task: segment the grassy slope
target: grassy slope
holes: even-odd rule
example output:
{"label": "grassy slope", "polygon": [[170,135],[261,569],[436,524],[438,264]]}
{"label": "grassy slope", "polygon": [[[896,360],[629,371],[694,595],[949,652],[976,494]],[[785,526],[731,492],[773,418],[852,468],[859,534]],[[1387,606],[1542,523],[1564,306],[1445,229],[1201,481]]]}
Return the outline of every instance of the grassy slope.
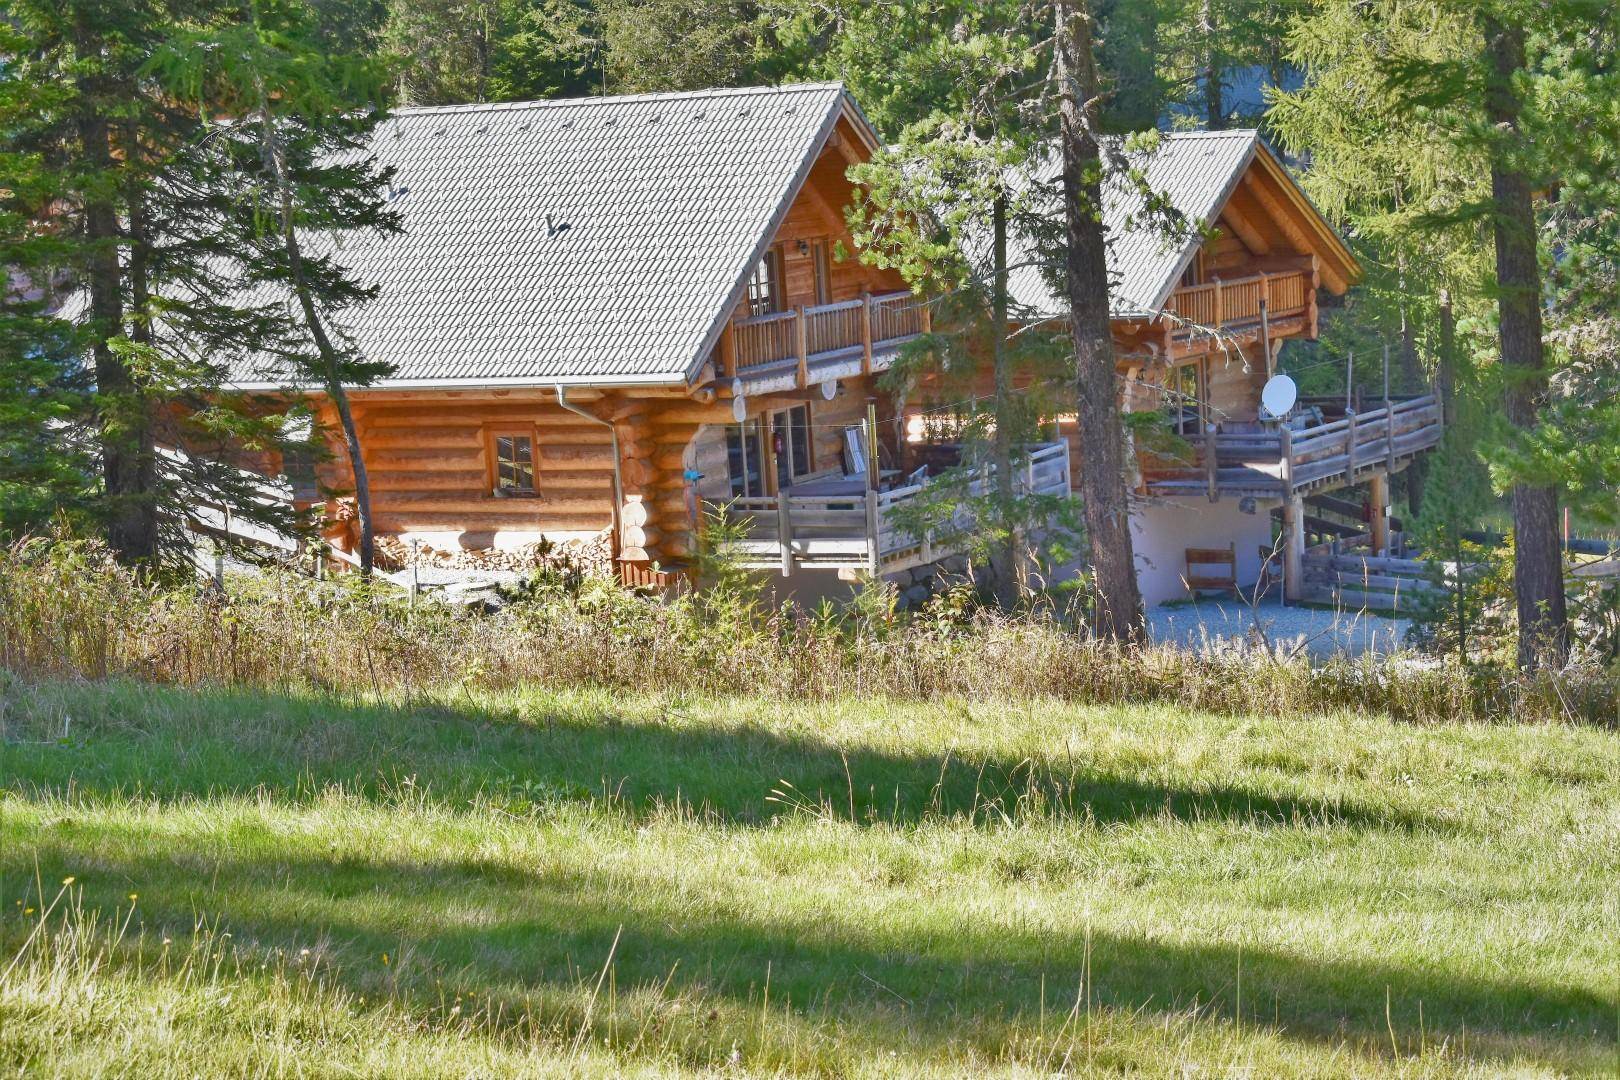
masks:
{"label": "grassy slope", "polygon": [[[0,983],[0,1071],[144,1070],[179,1060],[197,1071],[344,1068],[366,1073],[801,1071],[863,1075],[1181,1067],[1270,1075],[1600,1072],[1616,1067],[1620,736],[1603,730],[1525,727],[1420,729],[1347,716],[1286,723],[1125,709],[851,702],[838,707],[543,695],[379,707],[258,695],[61,686],[3,692],[0,744],[0,956],[10,957],[38,920],[36,872],[48,902],[70,874],[68,927],[38,938]],[[130,928],[104,962],[97,934],[125,917],[136,893]]]}

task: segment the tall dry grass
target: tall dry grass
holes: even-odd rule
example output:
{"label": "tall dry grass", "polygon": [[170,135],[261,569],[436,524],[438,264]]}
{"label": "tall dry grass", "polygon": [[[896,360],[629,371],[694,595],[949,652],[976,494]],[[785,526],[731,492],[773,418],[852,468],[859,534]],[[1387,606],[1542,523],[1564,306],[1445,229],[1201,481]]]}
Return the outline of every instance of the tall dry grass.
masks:
{"label": "tall dry grass", "polygon": [[467,687],[493,691],[526,684],[821,699],[863,694],[901,698],[1053,699],[1080,704],[1154,703],[1227,714],[1299,715],[1351,710],[1419,722],[1474,720],[1620,722],[1620,686],[1611,672],[1582,668],[1530,679],[1500,668],[1340,660],[1321,665],[1277,658],[1263,650],[1222,653],[1123,648],[1087,637],[1046,614],[1011,617],[984,612],[896,618],[880,604],[859,605],[844,617],[808,616],[765,606],[757,595],[735,587],[663,603],[632,596],[608,581],[543,585],[496,614],[473,614],[434,604],[408,605],[391,589],[274,573],[235,581],[225,595],[204,585],[154,585],[121,567],[96,543],[37,537],[0,550],[0,666],[26,678],[133,678],[180,685],[225,685],[398,695]]}

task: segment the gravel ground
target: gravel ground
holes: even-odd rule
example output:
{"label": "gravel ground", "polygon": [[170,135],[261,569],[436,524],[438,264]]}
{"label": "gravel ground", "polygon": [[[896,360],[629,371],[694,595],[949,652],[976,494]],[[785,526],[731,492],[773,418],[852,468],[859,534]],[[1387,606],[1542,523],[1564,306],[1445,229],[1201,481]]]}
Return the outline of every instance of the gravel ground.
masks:
{"label": "gravel ground", "polygon": [[1340,612],[1312,607],[1283,607],[1278,600],[1266,599],[1253,611],[1246,603],[1206,597],[1197,601],[1156,607],[1147,611],[1150,636],[1157,642],[1173,643],[1197,650],[1214,649],[1249,640],[1257,620],[1274,647],[1289,654],[1303,647],[1313,658],[1324,659],[1336,655],[1388,654],[1401,649],[1410,620],[1355,612]]}

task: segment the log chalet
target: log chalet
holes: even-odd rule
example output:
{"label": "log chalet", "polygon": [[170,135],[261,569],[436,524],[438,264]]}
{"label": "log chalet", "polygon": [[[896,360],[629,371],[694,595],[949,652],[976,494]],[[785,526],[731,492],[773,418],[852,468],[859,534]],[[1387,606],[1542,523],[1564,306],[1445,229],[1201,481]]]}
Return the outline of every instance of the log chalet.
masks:
{"label": "log chalet", "polygon": [[[396,171],[391,196],[405,223],[403,235],[340,242],[336,256],[381,293],[343,327],[368,358],[393,364],[390,377],[352,392],[380,532],[442,549],[508,548],[610,532],[626,580],[648,581],[690,556],[703,503],[729,503],[749,524],[740,557],[787,574],[905,574],[951,553],[900,529],[890,517],[930,479],[907,455],[907,405],[878,383],[903,345],[929,328],[930,309],[897,276],[854,259],[843,210],[860,196],[845,174],[878,147],[877,135],[840,84],[399,110],[373,135],[376,158]],[[1359,273],[1353,259],[1253,132],[1168,137],[1148,170],[1185,212],[1212,227],[1209,238],[1172,252],[1122,226],[1128,207],[1112,207],[1116,330],[1127,408],[1162,408],[1166,389],[1186,391],[1172,419],[1197,449],[1197,461],[1141,461],[1137,532],[1149,600],[1169,595],[1162,572],[1180,573],[1182,548],[1232,542],[1245,555],[1270,539],[1269,517],[1243,500],[1295,509],[1304,491],[1386,474],[1430,441],[1428,405],[1402,406],[1316,434],[1260,419],[1258,392],[1281,340],[1316,334],[1318,289],[1341,294]],[[1021,461],[1019,484],[1058,495],[1070,490],[1071,439],[1055,436]],[[302,497],[325,501],[335,521],[353,478],[339,440]],[[233,384],[252,393],[287,389],[282,373],[245,367]],[[1041,284],[1019,280],[1022,301],[1038,307]],[[347,527],[333,524],[335,543],[353,543]]]}

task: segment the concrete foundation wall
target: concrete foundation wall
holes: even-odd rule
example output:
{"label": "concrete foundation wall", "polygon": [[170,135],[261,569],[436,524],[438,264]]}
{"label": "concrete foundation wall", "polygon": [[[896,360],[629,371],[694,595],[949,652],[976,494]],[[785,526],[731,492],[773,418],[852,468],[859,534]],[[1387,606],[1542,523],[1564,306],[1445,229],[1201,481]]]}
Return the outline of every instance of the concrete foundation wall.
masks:
{"label": "concrete foundation wall", "polygon": [[1271,510],[1275,503],[1262,501],[1252,515],[1241,512],[1236,498],[1224,498],[1214,504],[1198,497],[1194,499],[1140,499],[1133,502],[1132,537],[1139,584],[1146,607],[1187,597],[1185,550],[1189,548],[1222,548],[1235,543],[1239,584],[1247,588],[1255,582],[1262,564],[1259,549],[1272,547]]}

